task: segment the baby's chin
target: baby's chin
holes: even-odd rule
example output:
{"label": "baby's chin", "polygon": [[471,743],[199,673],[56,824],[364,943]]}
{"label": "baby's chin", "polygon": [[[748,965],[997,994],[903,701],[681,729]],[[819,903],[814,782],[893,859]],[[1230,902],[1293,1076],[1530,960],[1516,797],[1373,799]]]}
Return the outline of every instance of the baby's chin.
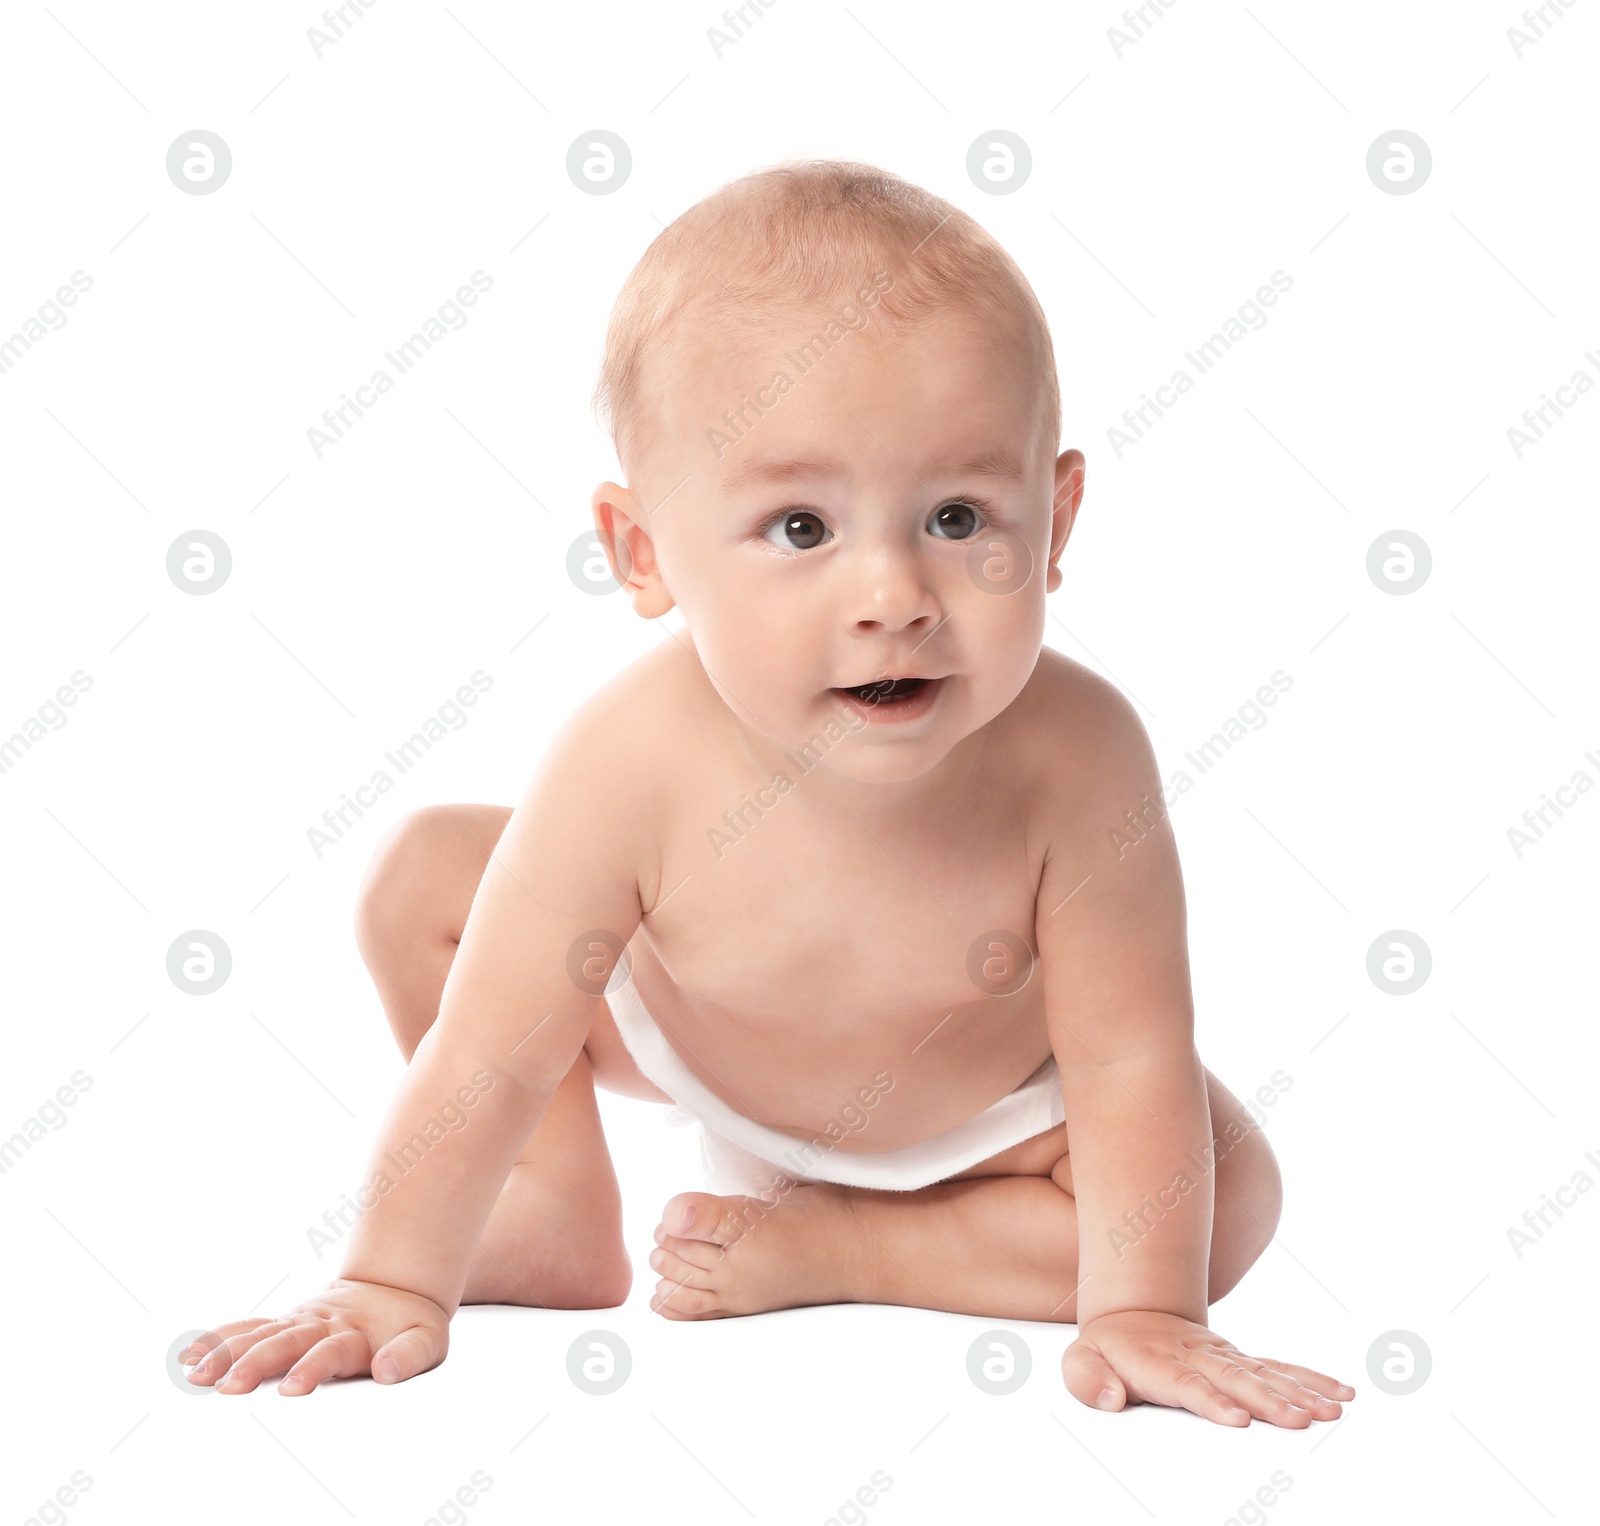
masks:
{"label": "baby's chin", "polygon": [[949,755],[951,748],[943,739],[924,738],[917,746],[868,747],[851,751],[847,745],[830,753],[821,765],[831,774],[856,784],[889,786],[909,784],[933,772]]}
{"label": "baby's chin", "polygon": [[808,706],[803,696],[773,700],[766,724],[753,727],[775,748],[781,750],[785,771],[795,778],[816,768],[854,783],[892,785],[909,783],[934,771],[975,727],[963,723],[955,679],[946,679],[935,704],[918,720],[885,724],[865,717],[860,709],[830,690]]}

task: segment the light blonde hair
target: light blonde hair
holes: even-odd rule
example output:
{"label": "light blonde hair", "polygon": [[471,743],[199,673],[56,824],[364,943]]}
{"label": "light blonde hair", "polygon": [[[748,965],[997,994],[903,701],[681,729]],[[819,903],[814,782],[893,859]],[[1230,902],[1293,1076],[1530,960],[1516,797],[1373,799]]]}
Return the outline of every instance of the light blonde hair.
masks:
{"label": "light blonde hair", "polygon": [[654,239],[624,283],[613,307],[593,403],[627,474],[649,441],[646,373],[652,353],[684,329],[734,336],[759,316],[800,311],[836,300],[870,282],[874,270],[887,269],[894,283],[878,302],[878,311],[891,321],[910,322],[954,305],[989,325],[1014,358],[1038,377],[1044,424],[1054,456],[1062,425],[1059,383],[1048,325],[1038,298],[1014,261],[978,222],[943,199],[885,170],[853,160],[789,160],[736,178],[688,209]]}

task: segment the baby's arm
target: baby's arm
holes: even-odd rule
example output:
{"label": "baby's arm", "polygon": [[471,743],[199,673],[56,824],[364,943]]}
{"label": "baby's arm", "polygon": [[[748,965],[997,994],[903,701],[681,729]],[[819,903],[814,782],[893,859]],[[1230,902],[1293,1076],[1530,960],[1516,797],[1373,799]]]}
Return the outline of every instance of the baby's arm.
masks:
{"label": "baby's arm", "polygon": [[[1084,687],[1058,767],[1036,922],[1050,1040],[1061,1074],[1079,1230],[1078,1337],[1062,1365],[1068,1389],[1085,1404],[1115,1411],[1131,1400],[1181,1406],[1223,1424],[1248,1424],[1251,1416],[1293,1426],[1336,1417],[1350,1389],[1311,1369],[1248,1357],[1206,1328],[1213,1203],[1213,1138],[1204,1072],[1194,1045],[1184,892],[1177,853],[1149,740],[1131,704],[1100,681]],[[1135,841],[1124,820],[1130,808],[1149,824]]]}
{"label": "baby's arm", "polygon": [[[592,702],[561,731],[509,820],[480,883],[444,988],[439,1016],[417,1048],[373,1147],[364,1182],[378,1185],[374,1200],[353,1229],[339,1280],[277,1321],[243,1321],[215,1332],[223,1346],[190,1376],[208,1382],[232,1363],[227,1390],[240,1391],[288,1367],[283,1392],[306,1393],[326,1378],[371,1373],[381,1381],[398,1381],[437,1365],[447,1352],[447,1323],[459,1303],[469,1261],[509,1170],[587,1038],[595,1003],[619,952],[639,923],[637,800]],[[440,1111],[469,1120],[456,1130],[440,1128]],[[466,1094],[476,1095],[469,1112],[459,1102]]]}

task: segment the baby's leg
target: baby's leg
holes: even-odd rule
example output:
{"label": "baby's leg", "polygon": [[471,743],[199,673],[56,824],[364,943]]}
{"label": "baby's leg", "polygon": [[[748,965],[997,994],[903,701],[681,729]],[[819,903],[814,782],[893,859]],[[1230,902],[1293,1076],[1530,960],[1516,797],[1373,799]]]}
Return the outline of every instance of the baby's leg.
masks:
{"label": "baby's leg", "polygon": [[[589,1053],[581,1050],[508,1176],[468,1270],[462,1302],[519,1304],[556,1308],[609,1308],[625,1301],[633,1273],[622,1239],[620,1193],[597,1113]],[[408,1061],[439,1012],[441,994],[478,885],[511,811],[507,806],[462,805],[423,809],[398,821],[376,850],[361,891],[356,922],[357,940],[401,1050]]]}
{"label": "baby's leg", "polygon": [[[796,1185],[770,1209],[758,1198],[693,1192],[676,1195],[665,1207],[650,1265],[662,1275],[651,1305],[669,1318],[706,1318],[827,1302],[873,1302],[924,1307],[995,1318],[1075,1322],[1078,1233],[1065,1128],[1059,1125],[944,1182],[912,1192],[891,1192],[815,1184]],[[1276,1160],[1261,1130],[1251,1127],[1236,1145],[1221,1136],[1230,1121],[1250,1122],[1240,1102],[1207,1071],[1217,1161],[1209,1297],[1215,1303],[1236,1284],[1269,1243],[1282,1205]]]}

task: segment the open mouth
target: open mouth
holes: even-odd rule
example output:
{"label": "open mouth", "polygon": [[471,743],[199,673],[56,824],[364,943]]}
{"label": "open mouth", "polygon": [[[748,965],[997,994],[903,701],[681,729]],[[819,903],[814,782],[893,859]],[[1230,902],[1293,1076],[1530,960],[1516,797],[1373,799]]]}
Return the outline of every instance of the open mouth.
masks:
{"label": "open mouth", "polygon": [[861,716],[869,722],[909,721],[918,719],[930,709],[943,685],[944,678],[888,678],[861,685],[835,688],[832,692],[842,698]]}
{"label": "open mouth", "polygon": [[903,702],[917,693],[927,685],[930,680],[919,678],[887,679],[868,684],[846,688],[843,692],[851,694],[863,703],[891,705]]}

